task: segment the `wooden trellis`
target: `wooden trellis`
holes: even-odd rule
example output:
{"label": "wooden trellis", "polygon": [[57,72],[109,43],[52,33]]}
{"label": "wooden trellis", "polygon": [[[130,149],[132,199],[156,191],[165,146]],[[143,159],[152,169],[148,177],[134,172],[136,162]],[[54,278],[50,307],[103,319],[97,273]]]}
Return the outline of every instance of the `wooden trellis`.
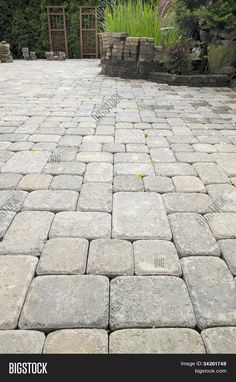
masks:
{"label": "wooden trellis", "polygon": [[98,58],[98,34],[97,11],[97,6],[80,6],[80,40],[81,54],[81,58]]}
{"label": "wooden trellis", "polygon": [[50,50],[54,52],[55,55],[58,55],[58,52],[65,52],[67,58],[68,56],[67,30],[66,26],[65,7],[67,7],[63,5],[57,6],[53,6],[49,5],[47,6],[46,6],[48,18],[48,24],[49,38]]}

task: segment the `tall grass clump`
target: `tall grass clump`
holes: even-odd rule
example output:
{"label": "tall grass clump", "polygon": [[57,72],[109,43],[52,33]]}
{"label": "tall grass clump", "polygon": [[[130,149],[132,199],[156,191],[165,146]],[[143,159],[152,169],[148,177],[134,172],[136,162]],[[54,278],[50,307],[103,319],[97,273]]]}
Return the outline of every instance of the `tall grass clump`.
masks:
{"label": "tall grass clump", "polygon": [[180,43],[182,37],[179,31],[179,30],[174,27],[162,27],[160,33],[158,44],[159,45],[163,46],[165,48],[173,46],[179,43]]}
{"label": "tall grass clump", "polygon": [[124,0],[116,4],[112,9],[108,6],[105,10],[104,17],[104,25],[103,23],[104,30],[111,32],[125,32],[129,34],[129,36],[136,37],[150,37],[154,38],[154,44],[157,45],[160,39],[161,29],[161,24],[159,14],[159,6],[160,0],[147,3],[142,0]]}
{"label": "tall grass clump", "polygon": [[107,6],[104,13],[104,21],[101,28],[105,31],[114,32],[126,32],[132,37],[150,37],[154,38],[154,45],[161,45],[165,48],[177,44],[181,38],[180,33],[173,25],[173,15],[172,17],[173,10],[169,7],[165,7],[160,10],[160,0],[152,0],[148,2],[141,0],[123,0],[115,3],[114,7]]}

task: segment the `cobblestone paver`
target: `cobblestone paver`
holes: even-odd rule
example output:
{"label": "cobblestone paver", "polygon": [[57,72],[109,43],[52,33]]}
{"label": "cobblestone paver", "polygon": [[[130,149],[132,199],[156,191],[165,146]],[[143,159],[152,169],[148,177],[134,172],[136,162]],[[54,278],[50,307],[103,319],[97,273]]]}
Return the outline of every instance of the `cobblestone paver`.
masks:
{"label": "cobblestone paver", "polygon": [[[123,80],[99,75],[100,68],[96,60],[68,60],[64,63],[40,61],[33,62],[18,61],[0,68],[0,353],[236,353],[236,94],[230,89],[176,87],[139,80]],[[117,90],[122,100],[99,123],[92,116]]]}

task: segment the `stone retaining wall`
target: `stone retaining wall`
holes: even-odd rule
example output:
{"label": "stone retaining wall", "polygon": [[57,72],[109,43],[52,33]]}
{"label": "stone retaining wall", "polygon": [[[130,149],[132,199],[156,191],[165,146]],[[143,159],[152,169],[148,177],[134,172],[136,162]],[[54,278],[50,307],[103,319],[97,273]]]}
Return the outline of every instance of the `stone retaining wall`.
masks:
{"label": "stone retaining wall", "polygon": [[219,74],[199,75],[201,74],[185,75],[176,75],[168,73],[158,72],[150,72],[148,79],[151,81],[161,83],[166,83],[170,85],[175,85],[203,87],[226,87],[230,86],[230,76],[226,75]]}
{"label": "stone retaining wall", "polygon": [[107,32],[99,34],[101,63],[102,67],[102,74],[112,77],[117,77],[135,79],[144,79],[154,81],[160,83],[166,83],[172,85],[199,86],[214,86],[219,87],[224,86],[230,86],[230,76],[221,74],[213,75],[202,75],[198,74],[188,75],[175,75],[168,73],[163,73],[163,67],[160,61],[160,55],[161,47],[155,47],[153,38],[133,37],[129,37],[127,33],[114,33]]}
{"label": "stone retaining wall", "polygon": [[102,73],[108,76],[127,78],[139,78],[148,79],[149,73],[155,71],[160,71],[161,69],[160,63],[157,61],[158,56],[156,52],[158,50],[154,47],[153,38],[149,38],[129,37],[127,33],[111,33],[107,32],[99,34],[100,44],[100,51],[102,67]]}

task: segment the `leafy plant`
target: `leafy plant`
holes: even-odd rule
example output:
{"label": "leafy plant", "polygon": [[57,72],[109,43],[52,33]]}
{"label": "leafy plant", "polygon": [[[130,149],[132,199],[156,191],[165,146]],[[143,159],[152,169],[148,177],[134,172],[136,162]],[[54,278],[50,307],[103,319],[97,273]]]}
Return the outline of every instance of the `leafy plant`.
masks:
{"label": "leafy plant", "polygon": [[191,55],[189,51],[189,47],[187,45],[183,44],[177,44],[176,46],[166,49],[164,59],[163,58],[164,69],[168,72],[172,73],[173,74],[179,74],[181,75],[190,74],[192,69],[192,64]]}
{"label": "leafy plant", "polygon": [[224,44],[226,45],[214,46],[216,45],[211,45],[208,50],[208,62],[209,68],[211,72],[215,72],[225,66],[231,66],[236,65],[236,44]]}

